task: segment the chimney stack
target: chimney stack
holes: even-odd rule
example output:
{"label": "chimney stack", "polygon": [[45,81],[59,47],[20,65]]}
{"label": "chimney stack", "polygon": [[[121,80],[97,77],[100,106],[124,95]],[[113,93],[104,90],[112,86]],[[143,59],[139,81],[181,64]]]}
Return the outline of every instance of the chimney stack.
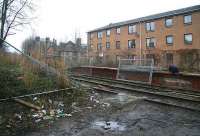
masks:
{"label": "chimney stack", "polygon": [[76,40],[76,44],[77,46],[81,46],[81,38],[77,38]]}

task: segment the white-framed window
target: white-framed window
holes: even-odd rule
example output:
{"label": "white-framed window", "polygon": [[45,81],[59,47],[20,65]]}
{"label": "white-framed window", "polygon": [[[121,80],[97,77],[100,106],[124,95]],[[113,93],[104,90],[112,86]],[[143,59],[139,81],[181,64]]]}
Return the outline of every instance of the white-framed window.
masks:
{"label": "white-framed window", "polygon": [[184,18],[184,24],[191,24],[192,22],[192,15],[185,15]]}
{"label": "white-framed window", "polygon": [[134,40],[128,40],[128,49],[135,48],[136,46],[136,41]]}
{"label": "white-framed window", "polygon": [[119,27],[116,28],[116,33],[119,34],[121,33],[121,28]]}
{"label": "white-framed window", "polygon": [[102,38],[103,34],[103,32],[101,31],[99,32],[97,32],[97,37],[98,39]]}
{"label": "white-framed window", "polygon": [[184,43],[187,44],[192,44],[193,38],[192,39],[192,34],[190,33],[186,34],[184,34]]}
{"label": "white-framed window", "polygon": [[172,18],[169,18],[165,19],[165,26],[167,27],[171,27],[173,24],[173,19]]}
{"label": "white-framed window", "polygon": [[106,48],[109,49],[110,47],[110,42],[106,42]]}
{"label": "white-framed window", "polygon": [[128,33],[131,34],[136,33],[136,25],[129,25],[128,28]]}
{"label": "white-framed window", "polygon": [[149,22],[147,23],[146,24],[146,31],[155,31],[155,22]]}
{"label": "white-framed window", "polygon": [[120,41],[116,41],[116,49],[120,49]]}
{"label": "white-framed window", "polygon": [[173,43],[173,36],[171,35],[167,35],[166,38],[166,44],[172,45]]}
{"label": "white-framed window", "polygon": [[146,38],[146,47],[150,48],[154,48],[156,45],[156,39],[153,37],[149,37],[151,38]]}
{"label": "white-framed window", "polygon": [[106,30],[106,36],[109,37],[111,33],[111,31],[110,30]]}
{"label": "white-framed window", "polygon": [[98,43],[97,46],[97,50],[102,50],[102,43]]}

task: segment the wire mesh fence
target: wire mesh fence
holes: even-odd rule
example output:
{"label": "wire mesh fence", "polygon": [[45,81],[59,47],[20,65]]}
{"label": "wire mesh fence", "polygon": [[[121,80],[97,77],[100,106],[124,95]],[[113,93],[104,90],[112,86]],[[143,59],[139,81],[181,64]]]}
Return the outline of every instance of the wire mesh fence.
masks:
{"label": "wire mesh fence", "polygon": [[[151,85],[152,80],[152,76],[154,68],[154,63],[153,59],[119,59],[118,71],[117,75],[117,79],[126,80],[132,80],[136,81],[150,83]],[[131,76],[134,79],[129,79]],[[129,75],[132,74],[132,76]],[[129,78],[127,78],[128,76]]]}

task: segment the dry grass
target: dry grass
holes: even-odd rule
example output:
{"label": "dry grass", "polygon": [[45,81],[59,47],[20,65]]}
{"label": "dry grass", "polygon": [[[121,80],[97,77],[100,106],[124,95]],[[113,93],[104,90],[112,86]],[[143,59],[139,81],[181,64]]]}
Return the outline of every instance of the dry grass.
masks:
{"label": "dry grass", "polygon": [[19,65],[20,63],[21,56],[19,54],[15,53],[7,53],[9,52],[0,51],[0,63],[4,64],[15,65]]}
{"label": "dry grass", "polygon": [[[35,49],[34,48],[34,52],[30,54],[33,58],[38,60],[44,63],[48,64],[49,67],[52,67],[56,69],[60,74],[55,77],[54,77],[56,81],[56,86],[59,88],[65,88],[69,87],[69,81],[65,73],[65,68],[66,70],[63,59],[59,58],[55,58],[51,57],[50,58],[46,58],[42,55],[40,54],[39,50]],[[23,61],[20,62],[21,66],[23,69],[23,71],[30,71],[36,75],[43,75],[48,76],[48,73],[44,73],[47,71],[43,69],[42,70],[39,64],[33,63],[27,58],[23,58]],[[34,77],[31,77],[31,75],[25,72],[25,74],[24,72],[26,78],[23,79],[28,81],[24,81],[28,84],[26,85],[30,85],[32,80],[34,81]]]}

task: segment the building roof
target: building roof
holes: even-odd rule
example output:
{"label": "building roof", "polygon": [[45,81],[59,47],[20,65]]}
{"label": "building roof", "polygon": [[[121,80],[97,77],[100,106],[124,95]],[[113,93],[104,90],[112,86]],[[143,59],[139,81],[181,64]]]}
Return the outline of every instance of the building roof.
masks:
{"label": "building roof", "polygon": [[58,45],[58,50],[61,52],[85,52],[87,48],[86,44],[84,44],[78,45],[71,41],[66,42],[68,43],[60,43],[59,47]]}
{"label": "building roof", "polygon": [[130,20],[116,23],[112,23],[103,27],[98,28],[90,31],[87,33],[99,31],[115,27],[123,26],[128,24],[132,24],[140,22],[144,22],[146,21],[158,19],[166,17],[174,16],[184,14],[193,12],[200,11],[200,5],[197,5],[189,7],[176,10],[165,12],[161,13],[148,16],[143,17]]}
{"label": "building roof", "polygon": [[77,52],[78,50],[76,46],[76,44],[71,41],[66,42],[68,43],[60,43],[59,47],[58,45],[58,50],[62,52]]}

